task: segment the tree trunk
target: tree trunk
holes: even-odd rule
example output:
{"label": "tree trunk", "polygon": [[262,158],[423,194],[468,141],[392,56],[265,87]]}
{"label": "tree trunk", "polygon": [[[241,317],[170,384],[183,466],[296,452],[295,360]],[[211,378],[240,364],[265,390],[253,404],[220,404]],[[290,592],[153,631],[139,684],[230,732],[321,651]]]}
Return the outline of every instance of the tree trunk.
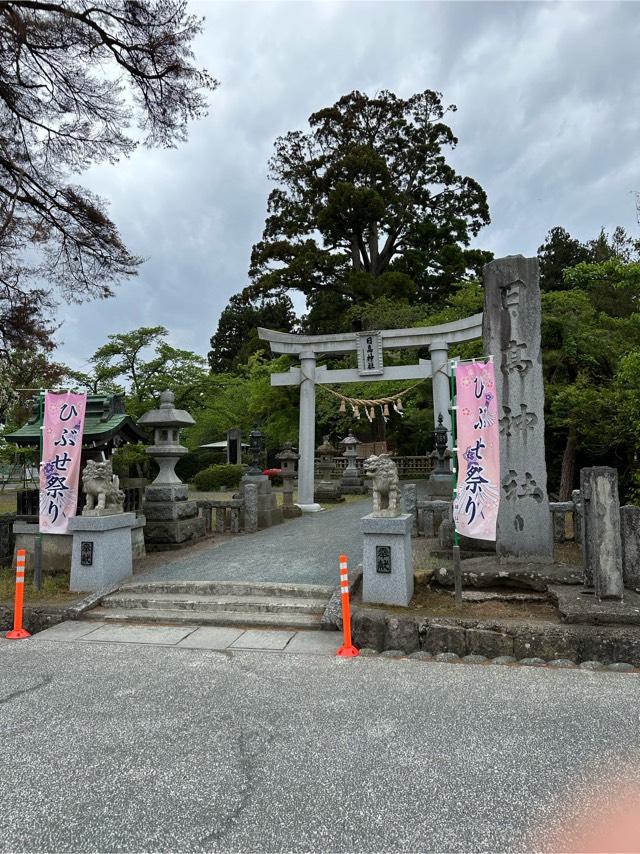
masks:
{"label": "tree trunk", "polygon": [[560,486],[559,491],[559,501],[570,501],[574,480],[577,438],[575,425],[570,425],[562,461]]}

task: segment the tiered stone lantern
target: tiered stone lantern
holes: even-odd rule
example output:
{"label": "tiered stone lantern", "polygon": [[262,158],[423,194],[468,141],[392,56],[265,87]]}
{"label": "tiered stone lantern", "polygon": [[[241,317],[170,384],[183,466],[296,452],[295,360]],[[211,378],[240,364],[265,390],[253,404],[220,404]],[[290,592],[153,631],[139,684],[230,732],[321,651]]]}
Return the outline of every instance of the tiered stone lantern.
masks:
{"label": "tiered stone lantern", "polygon": [[293,503],[294,482],[297,476],[297,465],[300,455],[294,451],[291,442],[287,442],[281,452],[275,456],[280,465],[281,475],[283,482],[283,516],[286,518],[292,518],[302,515],[301,509]]}
{"label": "tiered stone lantern", "polygon": [[139,425],[152,427],[154,431],[154,444],[145,450],[158,464],[159,472],[152,484],[146,487],[143,508],[147,520],[145,528],[145,540],[151,547],[164,548],[178,547],[202,538],[205,534],[205,519],[198,517],[197,502],[188,500],[188,486],[183,484],[175,472],[175,466],[182,455],[188,453],[188,449],[179,444],[181,428],[192,425],[195,421],[186,411],[174,409],[175,395],[171,390],[165,390],[160,397],[160,407],[144,414],[138,421]]}
{"label": "tiered stone lantern", "polygon": [[342,456],[347,459],[347,465],[340,482],[340,486],[341,492],[349,494],[364,494],[367,490],[362,477],[356,465],[357,453],[357,446],[361,442],[354,436],[352,430],[340,443],[345,446],[345,450]]}
{"label": "tiered stone lantern", "polygon": [[337,450],[330,444],[329,436],[324,436],[323,442],[316,450],[316,467],[320,475],[320,479],[315,486],[315,496],[317,501],[332,502],[340,502],[344,500],[340,490],[339,483],[333,480],[333,473],[335,464],[334,459]]}
{"label": "tiered stone lantern", "polygon": [[438,426],[434,429],[435,449],[431,456],[435,463],[434,468],[427,482],[427,490],[429,497],[433,500],[441,499],[446,500],[452,499],[453,491],[453,480],[450,465],[451,453],[448,448],[448,431],[443,422],[443,416],[441,412],[438,417]]}

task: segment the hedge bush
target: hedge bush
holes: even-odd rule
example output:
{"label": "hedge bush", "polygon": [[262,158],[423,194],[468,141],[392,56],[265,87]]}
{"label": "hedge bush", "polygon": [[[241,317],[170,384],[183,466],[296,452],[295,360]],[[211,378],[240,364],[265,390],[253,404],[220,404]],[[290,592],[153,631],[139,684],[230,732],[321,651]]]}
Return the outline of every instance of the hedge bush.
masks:
{"label": "hedge bush", "polygon": [[224,487],[231,489],[238,487],[241,478],[246,468],[245,466],[240,464],[232,465],[225,465],[212,465],[196,474],[193,480],[195,487],[200,491],[213,491],[222,489]]}
{"label": "hedge bush", "polygon": [[220,464],[221,460],[225,459],[224,449],[197,449],[181,457],[176,466],[175,472],[183,482],[192,482],[197,473],[209,467]]}

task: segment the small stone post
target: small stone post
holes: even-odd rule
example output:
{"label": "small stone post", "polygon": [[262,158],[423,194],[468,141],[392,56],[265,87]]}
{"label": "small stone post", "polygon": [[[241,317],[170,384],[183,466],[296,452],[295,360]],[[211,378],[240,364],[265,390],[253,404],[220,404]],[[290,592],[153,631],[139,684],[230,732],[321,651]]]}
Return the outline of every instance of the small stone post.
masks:
{"label": "small stone post", "polygon": [[584,538],[585,574],[587,579],[592,578],[595,592],[599,599],[622,599],[623,592],[622,552],[617,471],[612,467],[599,466],[581,470],[580,476],[584,510],[585,525]]}
{"label": "small stone post", "polygon": [[496,550],[500,557],[542,562],[551,561],[553,552],[552,522],[548,504],[544,435],[544,395],[540,340],[541,305],[537,259],[517,255],[495,260],[486,265],[483,270],[485,298],[483,321],[484,354],[494,356],[500,435],[500,472],[501,484],[500,505],[497,523]]}
{"label": "small stone post", "polygon": [[280,464],[282,481],[283,483],[283,505],[282,509],[284,518],[294,518],[301,515],[302,512],[298,506],[293,503],[294,482],[296,477],[296,466],[299,459],[299,456],[293,448],[291,442],[286,442],[283,449],[275,458]]}
{"label": "small stone post", "polygon": [[574,539],[575,543],[580,544],[582,543],[583,533],[583,511],[582,498],[580,490],[572,490],[572,499],[574,506],[573,522],[574,532]]}
{"label": "small stone post", "polygon": [[248,533],[255,533],[258,529],[258,486],[254,483],[246,483],[244,487],[245,515],[245,531]]}
{"label": "small stone post", "polygon": [[640,592],[640,506],[626,505],[620,508],[622,547],[623,580],[625,587]]}
{"label": "small stone post", "polygon": [[404,509],[406,513],[412,515],[412,527],[411,532],[412,536],[418,536],[417,513],[417,499],[416,484],[407,483],[402,486]]}

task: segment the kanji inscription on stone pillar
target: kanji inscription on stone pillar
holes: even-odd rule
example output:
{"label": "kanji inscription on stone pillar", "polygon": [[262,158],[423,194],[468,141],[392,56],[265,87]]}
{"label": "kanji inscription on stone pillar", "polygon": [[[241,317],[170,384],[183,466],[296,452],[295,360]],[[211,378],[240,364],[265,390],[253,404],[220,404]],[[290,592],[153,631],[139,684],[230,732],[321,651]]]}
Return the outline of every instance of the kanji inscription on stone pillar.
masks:
{"label": "kanji inscription on stone pillar", "polygon": [[484,267],[484,308],[483,327],[484,353],[494,357],[500,430],[501,497],[497,523],[496,550],[501,557],[540,561],[551,560],[553,547],[552,522],[548,503],[544,435],[544,394],[540,342],[541,305],[537,259],[517,255],[495,260]]}

